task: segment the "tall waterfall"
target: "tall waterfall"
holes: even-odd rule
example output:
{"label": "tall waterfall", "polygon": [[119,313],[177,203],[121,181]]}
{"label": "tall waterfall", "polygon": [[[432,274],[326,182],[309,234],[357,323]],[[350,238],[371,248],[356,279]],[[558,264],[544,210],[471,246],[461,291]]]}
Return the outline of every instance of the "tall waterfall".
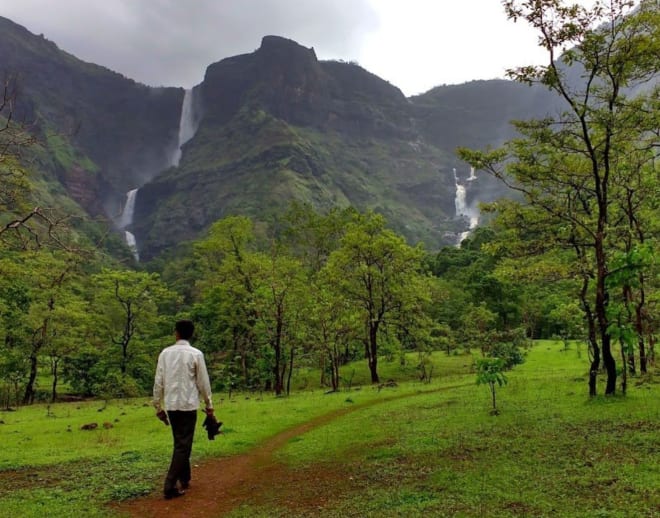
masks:
{"label": "tall waterfall", "polygon": [[[187,142],[195,135],[199,121],[195,118],[194,93],[194,89],[186,89],[184,95],[181,110],[179,125],[177,146],[170,159],[170,166],[178,166],[182,155],[182,147]],[[133,224],[135,206],[138,188],[130,190],[126,194],[126,200],[120,216],[117,221],[117,227],[124,232],[125,240],[127,245],[132,252],[136,260],[139,261],[139,257],[137,243],[134,234],[126,229]]]}
{"label": "tall waterfall", "polygon": [[118,223],[118,228],[123,229],[132,224],[133,220],[135,205],[138,189],[134,189],[126,192],[126,200],[121,214]]}
{"label": "tall waterfall", "polygon": [[137,188],[127,192],[126,199],[121,215],[117,224],[120,229],[124,230],[125,238],[126,243],[131,250],[137,262],[139,261],[139,257],[135,235],[125,229],[133,223],[134,212],[138,189]]}
{"label": "tall waterfall", "polygon": [[185,92],[182,105],[179,128],[177,148],[174,152],[171,161],[171,166],[178,166],[182,155],[182,146],[186,143],[195,135],[197,128],[197,123],[194,110],[194,89],[187,89]]}
{"label": "tall waterfall", "polygon": [[[455,197],[455,214],[457,218],[464,218],[468,220],[469,226],[469,230],[462,232],[458,235],[456,246],[460,246],[461,243],[479,223],[479,210],[475,205],[468,206],[466,201],[467,189],[467,185],[460,180],[457,173],[457,171],[454,167],[453,172],[455,183],[456,192]],[[470,175],[466,180],[466,182],[473,182],[476,178],[475,168],[471,168]]]}

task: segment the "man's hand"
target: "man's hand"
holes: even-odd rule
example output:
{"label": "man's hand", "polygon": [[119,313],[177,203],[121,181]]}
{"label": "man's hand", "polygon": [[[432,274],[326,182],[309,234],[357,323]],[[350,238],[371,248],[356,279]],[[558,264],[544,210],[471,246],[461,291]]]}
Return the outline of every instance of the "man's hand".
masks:
{"label": "man's hand", "polygon": [[169,425],[169,422],[167,414],[165,411],[166,410],[161,410],[156,413],[157,418],[160,420],[167,426]]}
{"label": "man's hand", "polygon": [[214,414],[214,409],[212,408],[208,408],[207,406],[204,411],[207,416],[213,416]]}

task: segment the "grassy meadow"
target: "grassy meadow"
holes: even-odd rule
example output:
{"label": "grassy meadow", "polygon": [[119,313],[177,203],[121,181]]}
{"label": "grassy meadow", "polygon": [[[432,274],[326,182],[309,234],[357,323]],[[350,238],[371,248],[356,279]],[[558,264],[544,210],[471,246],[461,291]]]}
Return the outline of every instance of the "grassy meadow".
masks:
{"label": "grassy meadow", "polygon": [[[269,394],[215,395],[217,414],[224,423],[225,435],[208,442],[199,429],[192,462],[244,452],[282,430],[338,409],[350,407],[355,410],[292,440],[275,454],[293,475],[287,483],[274,483],[271,489],[231,513],[231,517],[276,516],[520,516],[651,517],[660,515],[660,388],[656,377],[631,378],[627,396],[587,398],[586,352],[573,345],[566,352],[560,343],[541,341],[530,350],[524,363],[507,374],[510,383],[496,392],[500,415],[491,416],[489,388],[476,385],[471,356],[434,355],[434,376],[429,384],[415,380],[415,355],[402,367],[397,360],[382,363],[381,378],[397,380],[397,386],[379,389],[366,385],[366,366],[361,363],[345,367],[342,374],[352,378],[353,390],[329,394],[317,388],[318,372],[299,372],[290,398],[276,398]],[[144,399],[124,401],[72,403],[23,407],[13,412],[0,412],[0,516],[118,516],[107,503],[159,491],[169,460],[171,436]],[[82,424],[98,422],[97,430],[83,431]]]}

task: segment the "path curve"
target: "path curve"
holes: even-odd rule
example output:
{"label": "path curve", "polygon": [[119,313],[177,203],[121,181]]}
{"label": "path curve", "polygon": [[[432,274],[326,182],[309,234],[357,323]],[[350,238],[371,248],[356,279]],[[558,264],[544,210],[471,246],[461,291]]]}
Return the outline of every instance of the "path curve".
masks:
{"label": "path curve", "polygon": [[468,384],[460,384],[412,393],[394,395],[339,409],[280,432],[246,453],[224,458],[208,459],[195,467],[191,487],[183,497],[171,500],[163,500],[161,493],[155,493],[145,497],[131,500],[112,506],[117,510],[130,516],[144,518],[216,518],[253,499],[255,492],[267,486],[269,481],[280,480],[282,474],[286,469],[274,459],[274,453],[285,445],[292,439],[324,425],[344,415],[386,402],[468,386]]}

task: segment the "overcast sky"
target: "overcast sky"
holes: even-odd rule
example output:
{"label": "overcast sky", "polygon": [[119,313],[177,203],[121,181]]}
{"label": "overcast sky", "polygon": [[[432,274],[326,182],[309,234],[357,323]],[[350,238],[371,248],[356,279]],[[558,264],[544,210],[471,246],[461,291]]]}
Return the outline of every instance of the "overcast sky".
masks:
{"label": "overcast sky", "polygon": [[61,48],[84,60],[100,64],[146,84],[190,87],[202,80],[206,66],[223,58],[256,50],[263,35],[273,34],[291,38],[308,47],[314,47],[319,59],[357,60],[363,67],[396,85],[407,95],[420,93],[438,85],[464,82],[469,80],[504,77],[504,69],[519,65],[546,63],[545,53],[537,47],[535,33],[522,22],[515,24],[507,20],[499,0],[0,0],[0,14],[53,41]]}

